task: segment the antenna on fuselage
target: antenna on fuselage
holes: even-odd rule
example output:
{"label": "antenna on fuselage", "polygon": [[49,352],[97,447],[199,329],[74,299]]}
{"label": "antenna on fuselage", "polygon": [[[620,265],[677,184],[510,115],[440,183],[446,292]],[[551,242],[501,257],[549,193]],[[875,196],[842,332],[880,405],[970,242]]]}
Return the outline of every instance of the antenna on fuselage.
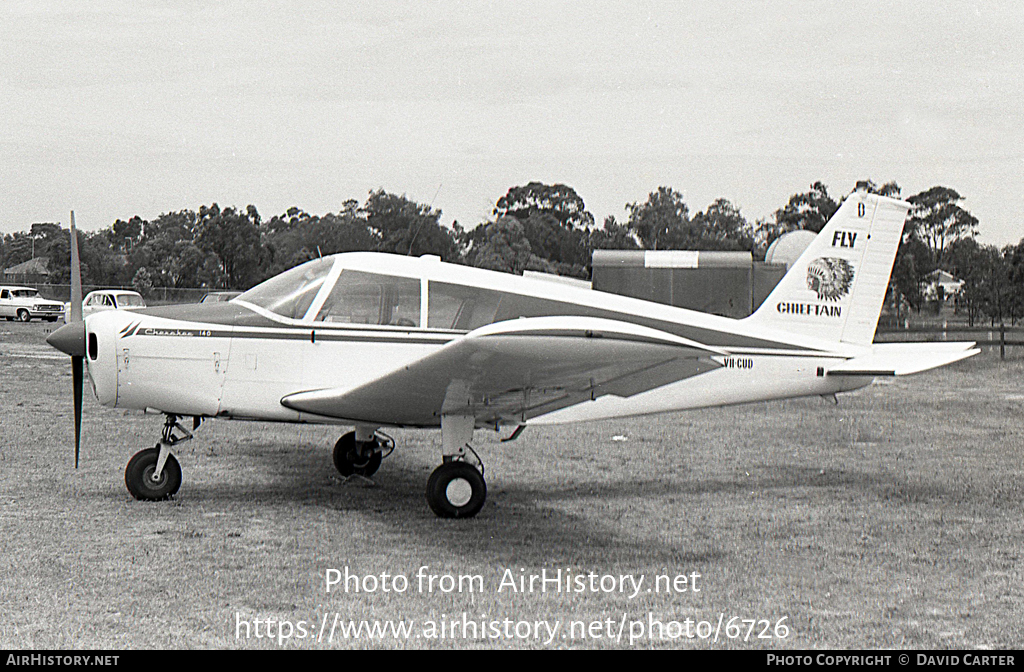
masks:
{"label": "antenna on fuselage", "polygon": [[[412,256],[413,246],[415,240],[422,227],[423,223],[421,221],[414,234],[410,240],[409,247],[407,252],[407,256]],[[443,185],[443,183],[439,183],[439,185],[432,200],[428,206],[428,214],[431,209],[432,211],[433,204]]]}

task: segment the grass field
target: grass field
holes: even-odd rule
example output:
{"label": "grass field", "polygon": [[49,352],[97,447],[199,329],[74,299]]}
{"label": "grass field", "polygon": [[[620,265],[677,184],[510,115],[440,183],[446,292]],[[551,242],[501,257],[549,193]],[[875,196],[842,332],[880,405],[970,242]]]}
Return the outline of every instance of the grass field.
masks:
{"label": "grass field", "polygon": [[[688,638],[669,628],[664,639],[636,638],[633,647],[730,648],[1019,648],[1024,642],[1024,434],[1024,354],[1011,349],[1007,362],[988,352],[952,367],[881,383],[832,401],[813,398],[655,417],[527,430],[518,441],[500,445],[490,433],[478,432],[476,446],[487,466],[489,501],[476,519],[437,520],[424,501],[425,479],[439,460],[439,432],[395,431],[398,448],[370,483],[344,482],[331,467],[330,449],[342,428],[212,421],[177,451],[185,482],[173,502],[145,503],[132,500],[123,485],[123,468],[132,453],[156,443],[163,417],[103,408],[86,397],[82,468],[73,469],[70,363],[42,343],[49,325],[7,323],[0,334],[0,648],[247,648],[280,646],[253,631],[252,618],[278,633],[286,622],[319,631],[324,618],[415,622],[411,637],[298,639],[280,645],[297,648],[626,647],[633,622],[728,623],[733,617],[757,621],[750,637]],[[559,571],[645,578],[699,574],[698,592],[573,592],[520,593],[499,587],[506,568],[514,575]],[[404,593],[325,591],[326,570],[347,568],[358,576],[402,575],[410,580]],[[511,638],[464,627],[443,640],[423,633],[426,621],[473,620],[532,624],[530,634]],[[430,575],[481,576],[481,590],[420,592],[415,576],[422,565]],[[554,637],[534,638],[538,621],[563,628]],[[572,622],[602,624],[582,636],[566,636]],[[757,638],[781,620],[787,638]]]}

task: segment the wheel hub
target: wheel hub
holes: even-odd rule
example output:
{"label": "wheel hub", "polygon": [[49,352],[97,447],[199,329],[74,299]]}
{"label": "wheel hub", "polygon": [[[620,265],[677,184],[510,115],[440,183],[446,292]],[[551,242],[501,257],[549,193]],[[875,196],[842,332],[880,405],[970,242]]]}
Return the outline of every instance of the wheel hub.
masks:
{"label": "wheel hub", "polygon": [[468,503],[472,497],[473,491],[472,486],[466,479],[460,478],[455,478],[446,486],[446,497],[453,506],[460,507]]}
{"label": "wheel hub", "polygon": [[155,465],[153,466],[147,467],[144,473],[145,480],[154,486],[158,487],[163,485],[167,478],[166,473],[162,472],[157,477]]}
{"label": "wheel hub", "polygon": [[355,448],[347,453],[347,457],[354,467],[359,468],[364,468],[370,463],[375,453],[374,447],[377,445],[373,441],[360,446],[357,444]]}

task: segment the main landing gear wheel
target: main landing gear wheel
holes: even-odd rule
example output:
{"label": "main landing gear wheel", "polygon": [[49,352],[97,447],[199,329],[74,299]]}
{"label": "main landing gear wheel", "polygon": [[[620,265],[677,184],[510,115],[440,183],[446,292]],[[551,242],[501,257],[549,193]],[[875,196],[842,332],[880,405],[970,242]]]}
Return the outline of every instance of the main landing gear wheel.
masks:
{"label": "main landing gear wheel", "polygon": [[427,482],[426,495],[428,505],[437,516],[447,518],[467,518],[475,516],[483,507],[486,497],[486,485],[482,474],[473,466],[463,461],[449,461],[438,466],[431,474]]}
{"label": "main landing gear wheel", "polygon": [[167,499],[178,491],[182,481],[182,472],[179,464],[173,455],[168,455],[162,471],[158,478],[153,478],[159,456],[159,448],[151,448],[140,451],[133,456],[128,463],[125,470],[125,481],[127,488],[133,497],[139,500],[152,501]]}
{"label": "main landing gear wheel", "polygon": [[341,437],[334,446],[333,455],[334,464],[339,473],[346,477],[356,474],[366,477],[371,477],[379,469],[382,459],[382,448],[379,440],[375,435],[372,441],[360,444],[355,437],[355,432],[349,432]]}

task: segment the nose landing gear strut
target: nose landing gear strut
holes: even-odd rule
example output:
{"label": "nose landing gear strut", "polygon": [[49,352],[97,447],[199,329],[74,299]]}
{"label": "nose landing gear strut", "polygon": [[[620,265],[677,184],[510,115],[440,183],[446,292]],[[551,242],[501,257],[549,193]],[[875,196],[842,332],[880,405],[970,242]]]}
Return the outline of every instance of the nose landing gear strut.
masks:
{"label": "nose landing gear strut", "polygon": [[[174,495],[180,487],[182,480],[182,473],[180,465],[170,451],[173,446],[192,439],[194,435],[178,422],[178,416],[167,413],[161,439],[155,447],[143,450],[135,454],[129,461],[125,470],[125,481],[127,489],[135,499],[147,501],[156,501],[166,499]],[[193,430],[197,429],[202,419],[196,416],[193,420]],[[175,434],[176,429],[181,435]]]}

